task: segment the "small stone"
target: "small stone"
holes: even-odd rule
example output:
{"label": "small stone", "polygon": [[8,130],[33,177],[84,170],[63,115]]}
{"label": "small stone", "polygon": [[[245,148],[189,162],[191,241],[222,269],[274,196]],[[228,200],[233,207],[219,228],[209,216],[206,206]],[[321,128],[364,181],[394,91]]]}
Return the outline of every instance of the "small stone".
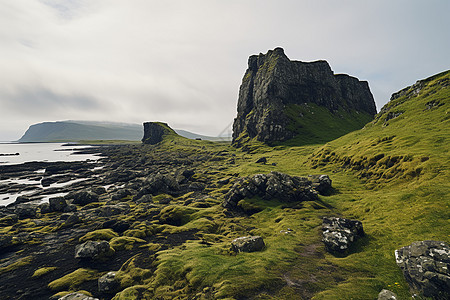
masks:
{"label": "small stone", "polygon": [[49,199],[49,208],[51,211],[58,212],[62,212],[67,207],[67,203],[63,197],[54,197]]}
{"label": "small stone", "polygon": [[76,293],[71,293],[64,296],[58,299],[59,300],[99,300],[98,298],[94,298],[81,293],[75,292]]}
{"label": "small stone", "polygon": [[95,259],[103,256],[107,256],[110,253],[111,249],[108,241],[88,241],[84,243],[76,246],[75,251],[75,258],[84,259]]}
{"label": "small stone", "polygon": [[108,273],[98,279],[98,289],[100,293],[114,294],[117,293],[120,288],[120,284],[118,280],[116,278],[116,273],[114,272],[108,272]]}
{"label": "small stone", "polygon": [[364,232],[362,224],[360,221],[341,218],[333,217],[324,217],[322,227],[323,232],[322,234],[323,238],[322,239],[328,252],[335,253],[343,253],[347,251],[351,245],[360,237],[364,236]]}
{"label": "small stone", "polygon": [[397,300],[397,295],[391,291],[384,289],[378,294],[378,296],[377,300]]}
{"label": "small stone", "polygon": [[265,164],[267,163],[267,158],[266,157],[263,157],[259,158],[256,162],[256,163],[260,163]]}

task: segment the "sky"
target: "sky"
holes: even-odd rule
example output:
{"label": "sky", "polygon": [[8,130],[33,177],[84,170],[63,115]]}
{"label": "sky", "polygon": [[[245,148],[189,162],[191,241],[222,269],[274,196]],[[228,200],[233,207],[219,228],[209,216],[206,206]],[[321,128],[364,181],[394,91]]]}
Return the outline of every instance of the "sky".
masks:
{"label": "sky", "polygon": [[231,124],[236,114],[239,87],[250,55],[263,53],[281,46],[291,60],[307,61],[326,60],[336,74],[343,73],[368,81],[378,109],[388,102],[391,94],[422,79],[443,71],[450,69],[450,0],[381,0],[373,1],[351,0],[188,0],[6,0],[0,3],[0,140],[18,140],[30,124],[47,121],[70,120],[91,120],[134,123],[153,121],[167,122],[171,127],[208,135],[231,134]]}

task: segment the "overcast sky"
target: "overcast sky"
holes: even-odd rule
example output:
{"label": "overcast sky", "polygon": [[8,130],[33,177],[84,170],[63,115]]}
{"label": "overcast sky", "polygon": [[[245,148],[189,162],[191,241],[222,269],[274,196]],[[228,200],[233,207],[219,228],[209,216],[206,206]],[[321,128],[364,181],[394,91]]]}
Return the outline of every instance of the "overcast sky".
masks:
{"label": "overcast sky", "polygon": [[72,119],[141,123],[145,121],[164,121],[174,128],[215,136],[229,126],[235,116],[239,86],[247,65],[248,56],[282,46],[290,60],[308,61],[327,60],[335,73],[345,73],[367,81],[375,98],[378,110],[389,100],[391,94],[415,82],[450,68],[450,0],[382,0],[372,1],[350,0],[330,1],[312,0],[271,0],[163,0],[2,0],[0,6],[0,140],[17,140],[32,123]]}

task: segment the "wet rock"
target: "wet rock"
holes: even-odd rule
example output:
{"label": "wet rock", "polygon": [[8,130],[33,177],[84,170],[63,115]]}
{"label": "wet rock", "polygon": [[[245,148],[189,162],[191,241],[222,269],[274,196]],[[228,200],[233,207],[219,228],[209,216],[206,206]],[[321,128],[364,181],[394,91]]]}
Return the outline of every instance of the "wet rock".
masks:
{"label": "wet rock", "polygon": [[450,262],[450,248],[448,244],[440,241],[435,241],[428,240],[424,241],[419,241],[395,251],[396,262],[403,272],[405,278],[409,285],[411,290],[420,292],[426,297],[431,297],[435,299],[450,299],[450,272],[449,268]]}
{"label": "wet rock", "polygon": [[222,205],[227,208],[232,209],[236,207],[238,202],[243,199],[258,196],[262,197],[264,199],[277,199],[284,202],[296,202],[318,200],[317,193],[312,188],[311,181],[304,177],[291,176],[280,172],[272,172],[268,174],[258,174],[250,177],[246,177],[239,179],[225,196],[225,200]]}
{"label": "wet rock", "polygon": [[67,206],[67,203],[63,197],[54,197],[49,199],[49,209],[53,212],[60,212],[64,211]]}
{"label": "wet rock", "polygon": [[49,203],[43,203],[39,205],[40,213],[43,214],[51,213],[53,211],[50,208],[50,207]]}
{"label": "wet rock", "polygon": [[125,203],[120,203],[122,204],[112,205],[105,205],[99,208],[99,216],[104,217],[110,217],[116,215],[123,215],[127,214],[130,210],[130,206],[129,205]]}
{"label": "wet rock", "polygon": [[99,198],[100,197],[96,194],[90,191],[80,191],[73,194],[73,200],[72,204],[83,205],[85,205],[93,202],[97,202]]}
{"label": "wet rock", "polygon": [[324,217],[322,226],[323,234],[322,232],[323,238],[322,239],[328,252],[335,253],[343,253],[347,251],[352,244],[354,242],[359,238],[364,236],[363,226],[360,221],[341,218],[333,217]]}
{"label": "wet rock", "polygon": [[73,293],[71,293],[59,298],[58,300],[99,300],[98,298],[94,298],[81,293],[75,292]]}
{"label": "wet rock", "polygon": [[75,213],[71,213],[73,214],[68,214],[67,218],[65,219],[64,226],[66,227],[70,227],[81,222],[83,222],[82,221],[79,215]]}
{"label": "wet rock", "polygon": [[131,190],[127,189],[121,189],[112,195],[111,200],[115,201],[116,200],[120,200],[124,198],[133,194]]}
{"label": "wet rock", "polygon": [[10,226],[14,224],[18,221],[18,217],[16,214],[10,213],[6,213],[8,214],[1,215],[0,218],[0,226]]}
{"label": "wet rock", "polygon": [[28,204],[20,204],[15,206],[14,212],[18,217],[20,219],[31,218],[35,218],[37,215],[37,207],[36,205]]}
{"label": "wet rock", "polygon": [[75,258],[80,259],[96,259],[102,257],[107,256],[111,253],[111,249],[108,241],[88,241],[84,243],[76,246],[75,251]]}
{"label": "wet rock", "polygon": [[14,204],[18,204],[25,203],[32,201],[33,199],[32,200],[29,196],[23,195],[21,195],[17,197],[14,203]]}
{"label": "wet rock", "polygon": [[105,194],[106,193],[106,189],[102,186],[95,186],[91,188],[91,191],[96,194],[99,195]]}
{"label": "wet rock", "polygon": [[377,300],[396,300],[398,299],[396,294],[391,291],[384,289],[378,294],[378,296]]}
{"label": "wet rock", "polygon": [[120,289],[120,284],[118,280],[116,278],[116,273],[114,272],[108,272],[108,273],[98,279],[98,289],[100,293],[113,294],[117,293]]}
{"label": "wet rock", "polygon": [[151,203],[153,202],[153,198],[151,194],[145,194],[138,198],[139,199],[133,200],[137,203]]}
{"label": "wet rock", "polygon": [[264,249],[265,248],[265,244],[262,237],[258,236],[248,236],[244,237],[240,237],[236,239],[233,240],[231,244],[232,250],[236,252],[251,252],[260,251]]}
{"label": "wet rock", "polygon": [[12,237],[9,235],[0,235],[0,252],[1,254],[1,250],[8,247],[12,245]]}

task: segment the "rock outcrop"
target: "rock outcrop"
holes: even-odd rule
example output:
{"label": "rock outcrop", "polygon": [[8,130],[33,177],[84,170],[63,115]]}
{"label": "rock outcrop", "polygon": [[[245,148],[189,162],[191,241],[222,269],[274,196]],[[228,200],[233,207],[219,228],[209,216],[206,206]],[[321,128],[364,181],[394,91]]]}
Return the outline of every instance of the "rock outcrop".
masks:
{"label": "rock outcrop", "polygon": [[149,144],[153,145],[157,144],[162,141],[165,136],[169,134],[173,134],[176,135],[175,131],[169,127],[166,123],[156,122],[147,122],[143,124],[144,126],[144,135],[141,141],[145,144]]}
{"label": "rock outcrop", "polygon": [[251,252],[260,251],[264,249],[265,248],[265,244],[262,237],[260,236],[245,236],[247,237],[242,237],[234,239],[232,242],[232,250],[235,252]]}
{"label": "rock outcrop", "polygon": [[259,174],[249,177],[243,177],[237,181],[225,196],[225,200],[222,205],[226,208],[232,209],[237,206],[239,201],[245,198],[251,198],[257,196],[259,196],[264,199],[277,199],[283,202],[290,202],[313,201],[318,199],[316,191],[312,189],[312,183],[307,177],[290,176],[290,175],[278,172],[272,172],[268,174]]}
{"label": "rock outcrop", "polygon": [[[297,135],[297,127],[302,125],[295,120],[304,116],[297,108],[303,106],[314,105],[325,108],[337,119],[342,118],[341,113],[342,111],[366,114],[372,118],[376,113],[375,103],[367,82],[360,81],[356,78],[342,74],[335,75],[326,61],[305,62],[289,60],[282,48],[277,48],[264,54],[250,56],[248,63],[248,68],[245,74],[240,87],[237,111],[238,113],[233,125],[233,144],[240,147],[246,140],[255,138],[259,141],[267,143],[287,140]],[[357,129],[361,128],[367,121],[361,121]]]}
{"label": "rock outcrop", "polygon": [[322,240],[324,243],[327,251],[331,253],[344,253],[348,250],[352,243],[356,241],[359,238],[364,236],[364,232],[362,224],[360,221],[334,217],[324,217],[322,226],[323,234],[322,232],[323,237]]}
{"label": "rock outcrop", "polygon": [[396,264],[402,269],[404,276],[412,291],[422,293],[426,297],[431,297],[435,299],[450,299],[450,272],[449,268],[450,262],[450,247],[446,243],[438,241],[430,241],[419,241],[395,251]]}

